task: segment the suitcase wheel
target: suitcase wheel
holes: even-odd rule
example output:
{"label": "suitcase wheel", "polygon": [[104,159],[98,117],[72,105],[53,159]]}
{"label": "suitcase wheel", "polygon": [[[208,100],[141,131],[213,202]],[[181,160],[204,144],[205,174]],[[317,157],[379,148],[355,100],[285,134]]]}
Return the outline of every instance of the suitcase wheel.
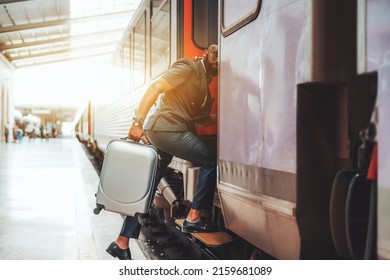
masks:
{"label": "suitcase wheel", "polygon": [[95,215],[97,215],[101,212],[102,208],[98,208],[98,207],[93,210],[93,211]]}

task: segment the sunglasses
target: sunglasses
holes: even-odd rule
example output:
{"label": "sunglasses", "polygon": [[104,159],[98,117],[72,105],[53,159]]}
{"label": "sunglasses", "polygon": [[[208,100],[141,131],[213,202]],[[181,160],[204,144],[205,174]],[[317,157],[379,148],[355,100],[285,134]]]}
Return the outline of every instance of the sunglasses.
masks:
{"label": "sunglasses", "polygon": [[215,51],[208,50],[208,52],[212,54],[217,60],[218,58],[218,51],[219,50]]}

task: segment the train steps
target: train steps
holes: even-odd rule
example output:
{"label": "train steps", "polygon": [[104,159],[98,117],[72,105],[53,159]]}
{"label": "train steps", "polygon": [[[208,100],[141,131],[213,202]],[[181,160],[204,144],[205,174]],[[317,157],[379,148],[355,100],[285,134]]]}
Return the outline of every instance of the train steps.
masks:
{"label": "train steps", "polygon": [[[227,233],[223,231],[217,231],[215,232],[211,232],[203,233],[197,232],[189,233],[190,235],[201,242],[205,245],[209,247],[219,247],[234,242],[235,240],[232,236]],[[175,221],[176,227],[177,225],[178,230],[181,230],[184,220],[185,219],[176,219]]]}

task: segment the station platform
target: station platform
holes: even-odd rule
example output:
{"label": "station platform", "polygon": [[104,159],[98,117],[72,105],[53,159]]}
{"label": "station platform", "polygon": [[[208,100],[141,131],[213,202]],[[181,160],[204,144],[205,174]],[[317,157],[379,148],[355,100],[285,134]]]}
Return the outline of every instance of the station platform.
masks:
{"label": "station platform", "polygon": [[[108,246],[118,236],[122,223],[122,217],[117,214],[103,211],[98,215],[94,215],[93,210],[95,206],[95,194],[99,179],[97,174],[79,142],[73,138],[56,139],[24,139],[20,142],[10,143],[0,142],[0,260],[114,260],[105,250]],[[146,259],[136,240],[131,240],[130,245],[133,259]]]}

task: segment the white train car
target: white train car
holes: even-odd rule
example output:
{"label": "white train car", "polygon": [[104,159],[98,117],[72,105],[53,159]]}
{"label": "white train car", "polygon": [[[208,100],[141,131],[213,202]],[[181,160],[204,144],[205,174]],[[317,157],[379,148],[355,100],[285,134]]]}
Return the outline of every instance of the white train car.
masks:
{"label": "white train car", "polygon": [[[114,56],[108,86],[98,101],[92,101],[89,124],[91,137],[102,151],[111,139],[126,136],[137,106],[149,83],[166,70],[177,58],[201,55],[204,48],[217,41],[219,48],[219,68],[218,82],[211,85],[215,101],[214,112],[218,111],[218,125],[210,130],[198,132],[204,139],[216,145],[218,152],[218,174],[213,221],[240,240],[240,246],[233,245],[222,258],[248,258],[248,251],[253,250],[252,258],[266,255],[279,259],[347,259],[378,258],[389,259],[390,237],[389,210],[389,185],[390,153],[386,145],[390,139],[389,64],[389,47],[390,29],[389,16],[390,2],[383,0],[338,0],[316,1],[296,0],[206,1],[202,0],[152,1],[144,0],[132,20]],[[179,172],[184,190],[174,201],[190,202],[196,178],[196,167],[176,159],[170,167]],[[375,143],[379,149],[377,180],[369,180],[366,176]],[[179,211],[168,211],[167,221],[180,217],[183,213]],[[368,200],[377,181],[379,199]],[[374,138],[367,134],[367,127],[376,127],[377,134]],[[350,186],[362,184],[362,192],[357,192]],[[376,107],[379,114],[378,123],[373,116]],[[378,201],[378,216],[374,208]]]}

